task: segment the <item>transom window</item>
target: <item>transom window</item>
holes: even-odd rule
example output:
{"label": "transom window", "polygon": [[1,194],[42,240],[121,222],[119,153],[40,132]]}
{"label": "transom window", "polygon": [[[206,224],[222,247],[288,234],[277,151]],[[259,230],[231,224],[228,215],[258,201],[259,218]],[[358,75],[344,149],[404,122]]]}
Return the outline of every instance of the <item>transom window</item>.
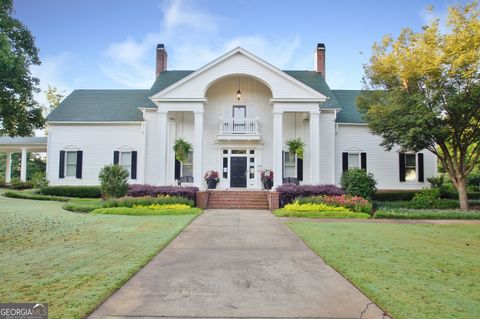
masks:
{"label": "transom window", "polygon": [[405,180],[408,181],[416,181],[417,177],[416,166],[416,155],[414,154],[405,154]]}
{"label": "transom window", "polygon": [[67,151],[66,154],[66,159],[65,163],[66,167],[66,176],[69,177],[76,177],[77,165],[77,152],[75,151]]}
{"label": "transom window", "polygon": [[129,176],[131,173],[131,161],[132,157],[131,156],[131,152],[120,152],[119,157],[119,165],[126,169],[129,173]]}

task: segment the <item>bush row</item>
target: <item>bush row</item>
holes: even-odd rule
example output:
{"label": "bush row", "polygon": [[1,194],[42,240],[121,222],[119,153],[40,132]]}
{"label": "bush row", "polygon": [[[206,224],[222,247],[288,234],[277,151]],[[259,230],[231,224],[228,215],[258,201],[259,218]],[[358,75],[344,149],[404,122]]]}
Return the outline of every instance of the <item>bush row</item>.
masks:
{"label": "bush row", "polygon": [[114,199],[106,200],[103,204],[103,208],[122,207],[132,207],[138,205],[145,206],[156,205],[160,205],[183,204],[192,207],[195,205],[193,200],[182,197],[176,196],[168,196],[150,197],[136,197],[138,198],[129,197],[118,199]]}
{"label": "bush row", "polygon": [[168,186],[156,186],[148,185],[134,184],[130,185],[126,196],[135,197],[143,197],[147,196],[156,197],[160,195],[168,195],[177,197],[181,197],[189,199],[195,202],[196,197],[197,187],[190,187]]}
{"label": "bush row", "polygon": [[95,209],[91,214],[100,214],[123,215],[139,216],[142,215],[188,215],[198,214],[202,211],[197,208],[190,208],[192,207],[178,209],[174,208],[168,209],[153,209],[145,207],[138,207],[134,208],[126,207],[115,207],[111,208],[103,208]]}
{"label": "bush row", "polygon": [[276,188],[276,190],[280,193],[280,207],[283,207],[287,204],[292,203],[296,199],[302,197],[316,196],[323,195],[327,195],[336,196],[344,194],[342,189],[334,185],[301,185],[289,184],[285,184]]}
{"label": "bush row", "polygon": [[340,207],[345,207],[355,212],[372,214],[372,204],[367,200],[363,198],[358,196],[341,195],[339,196],[317,196],[298,198],[297,201],[300,204],[326,204],[331,206]]}
{"label": "bush row", "polygon": [[89,198],[101,198],[101,191],[99,186],[48,186],[40,188],[39,193],[44,195],[61,196],[66,197]]}
{"label": "bush row", "polygon": [[70,198],[63,197],[59,196],[56,196],[44,195],[31,192],[21,191],[8,191],[4,193],[5,198],[6,197],[23,199],[40,200],[61,201],[65,202],[70,200]]}

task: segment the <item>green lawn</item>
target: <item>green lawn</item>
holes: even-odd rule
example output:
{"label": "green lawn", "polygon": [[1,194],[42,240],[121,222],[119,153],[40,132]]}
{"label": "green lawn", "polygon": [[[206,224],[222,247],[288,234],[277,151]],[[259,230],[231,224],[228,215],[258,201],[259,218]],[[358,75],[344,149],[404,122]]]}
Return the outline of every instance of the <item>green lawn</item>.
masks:
{"label": "green lawn", "polygon": [[63,203],[52,201],[37,201],[7,198],[0,196],[0,298],[2,302],[48,302],[50,318],[83,318],[125,282],[163,248],[194,219],[196,215],[168,216],[134,216],[94,215],[69,212],[62,209]]}
{"label": "green lawn", "polygon": [[396,319],[427,318],[478,318],[480,311],[480,225],[414,225],[392,224],[347,223],[289,222],[286,224],[330,265],[341,273],[358,287],[388,313]]}

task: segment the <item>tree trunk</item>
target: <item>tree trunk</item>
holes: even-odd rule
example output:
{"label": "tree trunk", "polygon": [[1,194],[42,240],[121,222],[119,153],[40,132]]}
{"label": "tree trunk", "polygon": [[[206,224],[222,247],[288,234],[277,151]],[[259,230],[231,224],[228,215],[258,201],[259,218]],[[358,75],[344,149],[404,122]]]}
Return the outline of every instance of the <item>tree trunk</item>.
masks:
{"label": "tree trunk", "polygon": [[466,178],[459,178],[457,182],[457,189],[459,198],[460,206],[461,209],[465,210],[469,209],[468,201],[467,188],[467,183]]}

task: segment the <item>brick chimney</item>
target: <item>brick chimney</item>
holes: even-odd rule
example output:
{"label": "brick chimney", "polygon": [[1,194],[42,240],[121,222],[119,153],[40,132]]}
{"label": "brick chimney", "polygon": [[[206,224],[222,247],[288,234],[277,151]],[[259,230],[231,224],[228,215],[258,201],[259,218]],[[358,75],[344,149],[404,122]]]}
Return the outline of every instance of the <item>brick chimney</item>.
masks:
{"label": "brick chimney", "polygon": [[158,77],[161,72],[167,70],[167,53],[165,49],[164,44],[158,44],[156,48],[156,77]]}
{"label": "brick chimney", "polygon": [[316,71],[322,74],[325,79],[325,44],[323,43],[318,43],[317,46],[315,54],[315,61]]}

